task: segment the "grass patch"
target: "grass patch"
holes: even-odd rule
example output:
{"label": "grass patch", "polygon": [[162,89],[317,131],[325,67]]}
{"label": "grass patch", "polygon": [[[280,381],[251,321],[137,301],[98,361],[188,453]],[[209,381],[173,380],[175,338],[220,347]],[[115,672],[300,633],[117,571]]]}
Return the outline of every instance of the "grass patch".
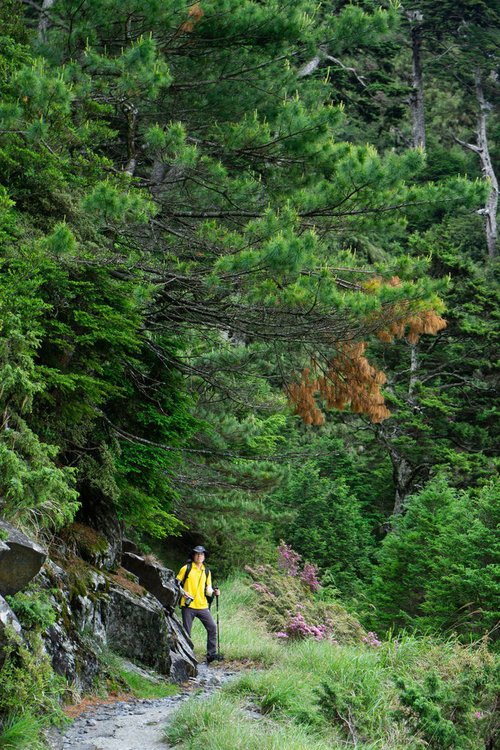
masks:
{"label": "grass patch", "polygon": [[[228,579],[222,586],[219,600],[220,648],[226,660],[251,662],[257,665],[270,666],[278,660],[282,651],[281,647],[274,637],[268,633],[264,623],[257,617],[256,610],[257,595],[249,586],[247,580],[240,576]],[[197,657],[202,661],[206,653],[206,632],[202,624],[195,619],[192,632],[192,637]],[[216,605],[212,605],[212,615],[217,618]]]}
{"label": "grass patch", "polygon": [[340,750],[340,745],[336,747],[325,737],[319,737],[304,727],[284,724],[264,718],[258,720],[250,718],[243,708],[223,694],[219,693],[206,700],[195,704],[191,701],[183,706],[177,713],[175,719],[165,732],[165,738],[170,744],[186,750],[197,750],[202,747],[206,750],[286,750]]}
{"label": "grass patch", "polygon": [[0,750],[46,750],[46,745],[41,738],[42,726],[42,722],[38,719],[30,715],[18,716],[13,715],[4,724],[0,733]]}
{"label": "grass patch", "polygon": [[178,693],[179,688],[162,677],[154,673],[149,673],[145,670],[135,670],[130,668],[130,664],[114,653],[107,651],[100,654],[101,661],[106,665],[108,672],[108,690],[118,690],[129,693],[138,698],[162,698],[171,696]]}
{"label": "grass patch", "polygon": [[[493,745],[497,730],[495,712],[495,657],[485,648],[465,647],[455,640],[442,641],[432,637],[408,635],[384,641],[379,645],[367,643],[339,645],[330,640],[280,641],[267,632],[255,613],[255,593],[243,578],[226,581],[221,599],[221,649],[228,660],[253,662],[257,668],[245,671],[209,700],[185,703],[168,731],[168,741],[182,750],[203,747],[207,750],[268,750],[281,748],[345,750],[350,747],[367,750],[481,750]],[[195,638],[197,649],[204,650],[204,631],[201,625]],[[260,713],[260,719],[247,712],[248,707]]]}

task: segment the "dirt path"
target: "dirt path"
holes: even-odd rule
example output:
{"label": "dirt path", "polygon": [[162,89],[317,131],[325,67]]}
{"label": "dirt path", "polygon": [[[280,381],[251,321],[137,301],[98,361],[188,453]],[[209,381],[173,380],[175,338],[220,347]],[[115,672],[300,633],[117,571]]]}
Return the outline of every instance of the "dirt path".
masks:
{"label": "dirt path", "polygon": [[93,706],[79,715],[63,733],[53,732],[49,739],[52,750],[167,750],[168,746],[163,739],[163,730],[170,717],[179,705],[193,695],[193,690],[200,689],[199,700],[210,694],[224,682],[238,673],[220,665],[215,668],[200,664],[198,676],[190,681],[190,686],[175,696],[159,699],[135,699],[131,701],[120,701]]}

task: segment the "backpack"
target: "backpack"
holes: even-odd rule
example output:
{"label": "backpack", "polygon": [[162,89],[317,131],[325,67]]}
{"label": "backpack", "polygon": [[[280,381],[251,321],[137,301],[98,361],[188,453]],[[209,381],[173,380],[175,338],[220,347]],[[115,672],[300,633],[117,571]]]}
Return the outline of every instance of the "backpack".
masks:
{"label": "backpack", "polygon": [[[180,587],[184,588],[185,583],[190,573],[192,568],[193,562],[191,558],[189,558],[186,563],[186,570]],[[215,595],[209,596],[205,594],[206,596],[209,607],[210,608],[213,602],[214,596]],[[208,579],[208,576],[210,572],[209,568],[205,563],[205,569],[206,579]]]}

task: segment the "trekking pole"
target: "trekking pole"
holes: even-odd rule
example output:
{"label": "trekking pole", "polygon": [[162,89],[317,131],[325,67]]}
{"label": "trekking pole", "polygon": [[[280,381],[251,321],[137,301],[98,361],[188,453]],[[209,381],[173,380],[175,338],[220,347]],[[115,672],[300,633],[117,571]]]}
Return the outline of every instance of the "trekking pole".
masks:
{"label": "trekking pole", "polygon": [[219,614],[219,596],[216,596],[216,613],[217,635],[217,650],[219,657],[220,655],[220,635]]}

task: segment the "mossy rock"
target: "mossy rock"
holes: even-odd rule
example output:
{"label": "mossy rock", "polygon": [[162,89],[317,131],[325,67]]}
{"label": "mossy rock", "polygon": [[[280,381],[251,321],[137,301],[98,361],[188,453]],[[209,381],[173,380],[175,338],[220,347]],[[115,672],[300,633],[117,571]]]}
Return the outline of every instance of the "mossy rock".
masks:
{"label": "mossy rock", "polygon": [[87,562],[97,567],[101,568],[109,553],[109,542],[104,536],[90,526],[78,522],[74,522],[63,529],[60,535],[71,553],[80,557]]}

